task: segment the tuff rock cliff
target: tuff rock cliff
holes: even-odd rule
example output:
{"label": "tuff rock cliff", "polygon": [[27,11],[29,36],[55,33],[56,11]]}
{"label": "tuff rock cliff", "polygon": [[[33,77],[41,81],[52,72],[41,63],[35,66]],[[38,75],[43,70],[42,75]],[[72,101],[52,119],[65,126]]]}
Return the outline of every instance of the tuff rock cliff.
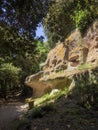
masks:
{"label": "tuff rock cliff", "polygon": [[[35,97],[39,97],[46,93],[51,91],[51,90],[56,88],[58,89],[62,89],[66,86],[67,87],[69,87],[70,91],[73,87],[73,81],[75,87],[75,84],[78,84],[78,79],[77,81],[75,77],[78,77],[79,81],[82,80],[81,82],[83,82],[85,86],[84,79],[81,78],[84,74],[86,78],[86,74],[96,77],[96,73],[94,76],[93,71],[93,70],[98,72],[96,68],[97,68],[98,64],[98,20],[96,20],[89,28],[86,33],[82,36],[78,30],[74,30],[67,39],[66,38],[64,42],[59,42],[55,45],[57,46],[51,50],[50,51],[44,64],[41,71],[38,73],[27,77],[25,83],[33,89],[33,96]],[[82,70],[78,68],[84,66],[82,65],[87,65],[86,70]],[[96,79],[96,85],[98,83]],[[95,82],[95,81],[92,81],[92,83]],[[86,81],[90,83],[88,80]]]}

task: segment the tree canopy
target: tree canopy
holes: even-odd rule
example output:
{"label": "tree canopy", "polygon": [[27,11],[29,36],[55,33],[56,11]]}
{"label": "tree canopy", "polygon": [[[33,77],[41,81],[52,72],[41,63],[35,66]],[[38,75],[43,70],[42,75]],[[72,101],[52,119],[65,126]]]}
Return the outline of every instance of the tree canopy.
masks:
{"label": "tree canopy", "polygon": [[17,31],[22,35],[28,36],[28,37],[32,39],[35,35],[35,31],[39,23],[40,22],[41,22],[43,18],[47,13],[49,7],[52,1],[53,0],[1,0],[0,3],[0,23],[1,21],[6,23],[10,26],[14,27],[15,30],[19,30]]}
{"label": "tree canopy", "polygon": [[50,7],[48,12],[43,22],[46,34],[51,45],[51,47],[59,40],[64,40],[73,29],[77,28],[82,32],[84,32],[90,23],[92,23],[94,19],[98,16],[98,1],[96,0],[64,0],[56,0]]}
{"label": "tree canopy", "polygon": [[[49,49],[47,44],[43,43],[43,41],[39,40],[31,40],[25,37],[19,35],[18,32],[17,32],[7,25],[3,23],[0,27],[0,64],[0,92],[2,92],[4,97],[6,97],[7,93],[6,91],[12,90],[16,88],[14,87],[19,87],[20,85],[23,91],[26,89],[24,83],[26,76],[31,75],[29,74],[35,73],[39,70],[40,66],[40,63],[44,62]],[[25,92],[27,92],[26,90]]]}

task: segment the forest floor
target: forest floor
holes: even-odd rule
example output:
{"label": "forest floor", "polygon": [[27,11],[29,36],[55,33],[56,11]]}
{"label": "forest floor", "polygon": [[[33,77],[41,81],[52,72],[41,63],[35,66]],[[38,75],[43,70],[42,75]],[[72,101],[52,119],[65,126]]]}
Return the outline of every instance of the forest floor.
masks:
{"label": "forest floor", "polygon": [[74,99],[70,97],[67,98],[64,96],[55,101],[54,103],[53,101],[53,105],[55,109],[56,110],[52,109],[51,110],[47,108],[45,110],[40,117],[40,115],[39,114],[36,118],[31,112],[30,115],[27,119],[28,120],[21,120],[24,116],[24,114],[28,112],[27,105],[23,100],[17,100],[10,101],[3,103],[0,107],[0,130],[98,130],[98,110],[88,110],[82,106],[79,105]]}
{"label": "forest floor", "polygon": [[53,105],[55,106],[56,110],[57,111],[51,111],[48,109],[46,109],[46,110],[42,116],[36,117],[34,119],[34,115],[31,114],[30,118],[29,116],[29,121],[31,121],[27,124],[25,124],[17,130],[98,130],[98,111],[96,110],[88,110],[76,103],[76,101],[72,99],[67,99],[64,97],[62,97],[56,101]]}
{"label": "forest floor", "polygon": [[14,127],[14,125],[16,121],[20,118],[21,118],[21,117],[27,110],[27,103],[26,105],[24,101],[23,100],[23,99],[18,98],[14,97],[16,98],[6,100],[2,99],[0,99],[0,130],[14,130],[15,125]]}

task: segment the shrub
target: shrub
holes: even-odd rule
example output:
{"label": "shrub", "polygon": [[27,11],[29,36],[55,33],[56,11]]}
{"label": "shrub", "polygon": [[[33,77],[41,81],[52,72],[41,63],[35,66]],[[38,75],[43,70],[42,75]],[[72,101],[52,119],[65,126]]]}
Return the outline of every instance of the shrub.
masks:
{"label": "shrub", "polygon": [[47,112],[52,111],[56,111],[56,108],[54,104],[50,103],[51,104],[44,104],[46,105],[42,106],[42,110]]}
{"label": "shrub", "polygon": [[31,116],[30,114],[31,118],[41,118],[43,115],[43,110],[39,107],[37,108],[33,108],[31,112]]}
{"label": "shrub", "polygon": [[46,103],[48,104],[40,105],[42,106],[32,108],[27,115],[28,117],[33,118],[39,118],[43,117],[46,113],[52,111],[50,112],[55,112],[56,110],[56,109],[55,105],[51,103]]}
{"label": "shrub", "polygon": [[5,98],[6,98],[7,91],[13,89],[15,85],[17,85],[19,82],[19,74],[21,70],[20,68],[16,67],[11,63],[3,63],[2,65],[1,63],[0,70],[0,90]]}
{"label": "shrub", "polygon": [[53,94],[50,93],[49,95],[48,93],[43,96],[40,98],[36,100],[34,104],[37,106],[38,106],[45,103],[57,100],[59,98],[68,93],[68,88],[63,89],[65,90],[60,90],[57,92]]}
{"label": "shrub", "polygon": [[74,15],[72,17],[75,22],[76,26],[76,28],[78,28],[81,32],[82,33],[86,30],[91,23],[96,19],[94,18],[98,16],[97,15],[95,8],[96,8],[95,5],[95,1],[89,2],[91,1],[84,0],[86,1],[81,1],[79,0],[77,3],[76,8],[74,10]]}
{"label": "shrub", "polygon": [[88,24],[88,20],[89,12],[86,10],[81,10],[79,11],[75,11],[75,15],[74,19],[76,23],[76,28],[77,28],[82,31],[87,25]]}
{"label": "shrub", "polygon": [[87,108],[88,109],[95,108],[93,109],[98,109],[98,68],[95,68],[89,71],[87,70],[82,73],[79,74],[74,76],[73,78],[74,78],[75,83],[75,87],[74,91],[73,91],[76,96],[78,103],[83,106]]}

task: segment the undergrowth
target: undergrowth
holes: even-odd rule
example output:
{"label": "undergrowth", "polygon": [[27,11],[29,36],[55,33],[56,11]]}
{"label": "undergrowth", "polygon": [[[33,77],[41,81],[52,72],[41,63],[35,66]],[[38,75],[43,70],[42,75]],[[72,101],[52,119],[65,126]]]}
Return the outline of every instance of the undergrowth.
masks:
{"label": "undergrowth", "polygon": [[48,94],[46,94],[40,98],[36,100],[34,104],[37,106],[38,106],[44,103],[54,101],[59,98],[68,93],[68,88],[63,89],[65,90],[59,90],[56,92],[52,94],[46,93]]}
{"label": "undergrowth", "polygon": [[[53,102],[64,95],[68,94],[68,88],[63,88],[65,89],[61,90],[52,91],[50,94],[48,93],[41,97],[42,98],[35,99],[34,104],[34,105],[28,112],[26,116],[32,118],[32,119],[35,118],[42,118],[46,113],[52,111],[50,112],[55,112],[56,111],[56,107],[54,103]],[[30,100],[31,100],[31,103],[33,99],[31,99],[30,98],[29,102],[30,104]]]}
{"label": "undergrowth", "polygon": [[46,113],[51,112],[55,112],[56,110],[56,108],[54,104],[53,103],[50,103],[37,107],[32,108],[27,115],[27,117],[29,117],[33,119],[34,118],[42,118]]}

